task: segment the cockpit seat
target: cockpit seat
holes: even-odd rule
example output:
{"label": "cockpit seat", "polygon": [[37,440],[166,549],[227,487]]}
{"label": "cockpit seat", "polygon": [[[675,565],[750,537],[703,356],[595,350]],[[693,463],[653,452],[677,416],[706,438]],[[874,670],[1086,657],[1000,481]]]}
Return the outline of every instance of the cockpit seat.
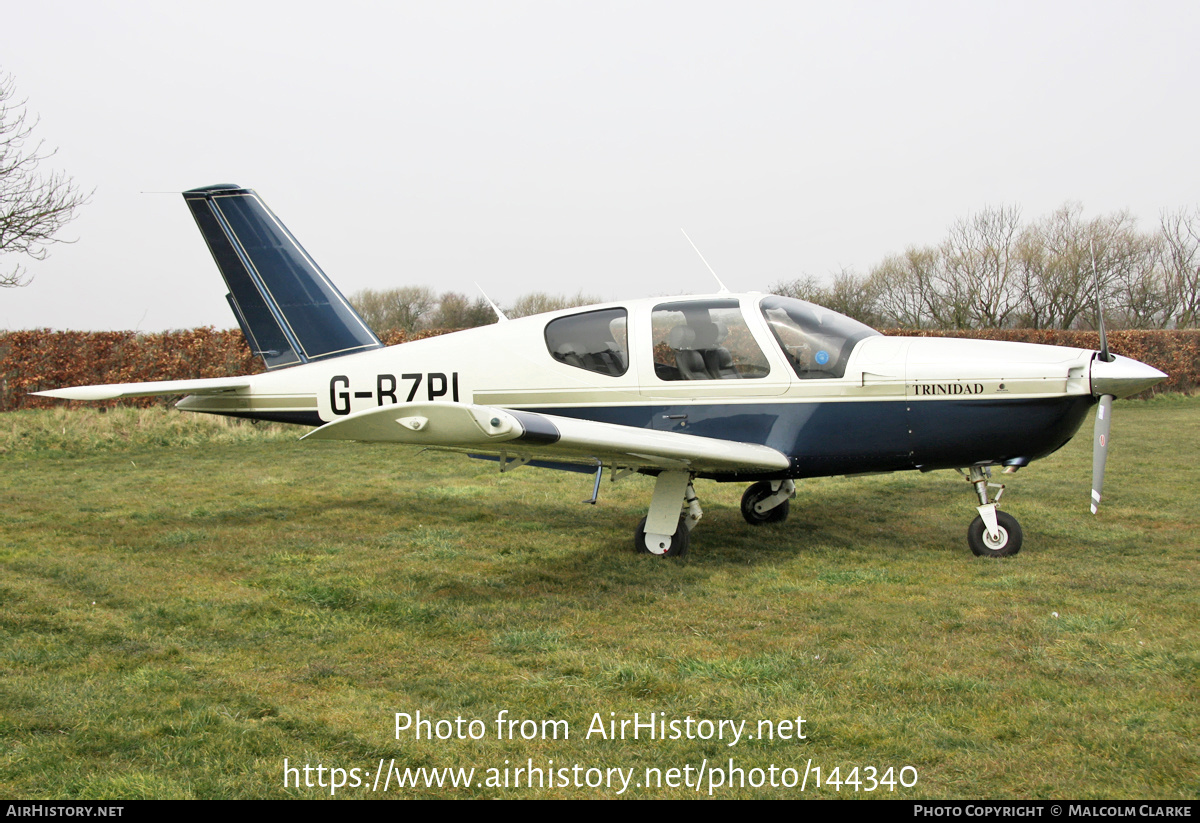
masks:
{"label": "cockpit seat", "polygon": [[734,365],[732,353],[722,345],[728,336],[728,330],[724,323],[713,322],[711,345],[707,345],[702,349],[707,371],[713,379],[737,379],[742,376]]}
{"label": "cockpit seat", "polygon": [[555,359],[563,363],[580,368],[587,368],[583,358],[580,353],[577,346],[571,343],[563,343],[555,349],[554,354]]}
{"label": "cockpit seat", "polygon": [[614,342],[608,342],[604,344],[603,349],[590,354],[586,358],[589,362],[589,368],[595,371],[613,376],[619,376],[625,373],[628,365],[624,354]]}
{"label": "cockpit seat", "polygon": [[668,345],[673,351],[680,378],[687,380],[703,380],[712,379],[707,370],[703,353],[696,349],[696,331],[688,325],[680,325],[672,328],[668,336]]}

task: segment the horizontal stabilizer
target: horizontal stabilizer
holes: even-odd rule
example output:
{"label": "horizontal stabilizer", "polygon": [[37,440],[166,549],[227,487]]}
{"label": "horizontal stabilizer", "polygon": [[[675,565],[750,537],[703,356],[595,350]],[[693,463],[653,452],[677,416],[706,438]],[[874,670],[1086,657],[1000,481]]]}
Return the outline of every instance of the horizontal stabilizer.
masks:
{"label": "horizontal stabilizer", "polygon": [[103,400],[120,398],[194,394],[215,394],[234,391],[250,387],[250,377],[229,377],[224,378],[201,379],[81,386],[36,392],[35,395],[60,399],[77,400]]}
{"label": "horizontal stabilizer", "polygon": [[307,434],[305,439],[404,443],[485,453],[527,454],[571,462],[616,464],[624,467],[713,472],[754,471],[784,471],[790,466],[787,456],[767,446],[562,417],[547,414],[449,402],[395,404],[359,412],[327,424]]}

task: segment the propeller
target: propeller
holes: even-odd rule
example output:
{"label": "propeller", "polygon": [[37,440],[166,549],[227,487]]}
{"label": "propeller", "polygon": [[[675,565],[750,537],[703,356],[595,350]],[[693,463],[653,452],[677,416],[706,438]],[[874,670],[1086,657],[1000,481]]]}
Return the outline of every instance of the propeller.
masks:
{"label": "propeller", "polygon": [[1110,353],[1104,323],[1100,294],[1100,285],[1095,262],[1094,248],[1091,249],[1092,264],[1095,283],[1100,350],[1093,359],[1090,372],[1092,394],[1099,398],[1094,430],[1092,491],[1091,496],[1091,512],[1096,515],[1100,503],[1110,436],[1113,402],[1116,397],[1127,397],[1144,391],[1167,377],[1165,373],[1142,362]]}
{"label": "propeller", "polygon": [[[1111,426],[1111,412],[1115,395],[1106,393],[1100,395],[1094,429],[1093,456],[1093,472],[1091,498],[1091,513],[1097,514],[1102,492]],[[1098,327],[1100,342],[1100,351],[1096,359],[1104,363],[1113,363],[1115,358],[1109,351],[1104,321],[1100,287],[1094,252],[1094,242],[1089,238],[1089,247],[1094,278]]]}
{"label": "propeller", "polygon": [[1096,515],[1101,498],[1107,456],[1109,435],[1111,427],[1111,413],[1114,396],[1109,394],[1101,395],[1097,411],[1094,433],[1092,488],[1091,495],[1091,512]]}
{"label": "propeller", "polygon": [[1091,387],[1093,396],[1099,398],[1094,431],[1093,466],[1093,478],[1091,498],[1091,511],[1096,514],[1101,495],[1110,436],[1113,400],[1118,397],[1127,397],[1143,391],[1167,377],[1165,373],[1144,363],[1125,357],[1108,353],[1106,340],[1102,329],[1101,334],[1101,351],[1094,356],[1091,365]]}

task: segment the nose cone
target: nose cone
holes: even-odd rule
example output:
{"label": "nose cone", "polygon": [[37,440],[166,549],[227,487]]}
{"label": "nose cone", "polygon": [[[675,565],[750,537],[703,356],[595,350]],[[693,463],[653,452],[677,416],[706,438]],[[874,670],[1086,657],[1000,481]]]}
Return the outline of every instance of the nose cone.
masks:
{"label": "nose cone", "polygon": [[1105,362],[1097,355],[1091,362],[1091,378],[1092,394],[1096,396],[1111,395],[1119,398],[1136,394],[1167,378],[1167,374],[1139,361],[1113,354],[1112,362]]}

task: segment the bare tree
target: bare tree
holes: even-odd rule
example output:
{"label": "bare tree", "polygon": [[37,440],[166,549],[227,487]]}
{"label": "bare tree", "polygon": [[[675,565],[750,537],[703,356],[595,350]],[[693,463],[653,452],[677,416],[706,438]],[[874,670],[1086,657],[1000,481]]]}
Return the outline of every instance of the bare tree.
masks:
{"label": "bare tree", "polygon": [[1200,321],[1200,209],[1183,209],[1172,213],[1164,213],[1161,217],[1161,234],[1165,247],[1163,251],[1165,274],[1167,281],[1173,323],[1179,328],[1195,327]]}
{"label": "bare tree", "polygon": [[1017,286],[1016,246],[1020,228],[1020,210],[1014,207],[990,207],[952,225],[948,239],[941,246],[941,263],[938,277],[939,291],[948,305],[947,320],[956,328],[995,328],[1007,325],[1020,302],[1021,294]]}
{"label": "bare tree", "polygon": [[818,277],[807,274],[790,281],[780,281],[768,287],[771,294],[788,297],[822,305],[827,298],[827,290]]}
{"label": "bare tree", "polygon": [[1172,296],[1168,274],[1163,265],[1164,252],[1166,245],[1163,235],[1149,235],[1134,231],[1131,223],[1110,234],[1107,259],[1112,276],[1109,294],[1104,296],[1106,320],[1114,328],[1131,328],[1142,329],[1165,328],[1173,318]]}
{"label": "bare tree", "polygon": [[1049,255],[1040,224],[1024,227],[1016,244],[1017,280],[1023,297],[1017,324],[1023,328],[1039,329],[1052,328],[1054,324],[1050,294],[1043,284],[1048,277]]}
{"label": "bare tree", "polygon": [[1154,294],[1155,261],[1151,244],[1136,231],[1136,221],[1126,210],[1098,217],[1080,226],[1081,232],[1078,238],[1080,281],[1078,298],[1081,305],[1074,321],[1064,323],[1063,328],[1078,327],[1097,329],[1097,280],[1101,302],[1107,311],[1110,306],[1122,323],[1141,322],[1140,314],[1161,312],[1161,299]]}
{"label": "bare tree", "polygon": [[462,293],[446,292],[439,297],[437,309],[426,319],[426,327],[434,329],[464,329],[488,325],[497,322],[497,317],[485,298],[479,297],[473,301]]}
{"label": "bare tree", "polygon": [[809,274],[791,281],[782,281],[770,286],[771,293],[808,301],[848,316],[873,327],[881,321],[878,304],[879,296],[875,281],[869,277],[857,274],[852,268],[843,267],[833,274],[831,285],[825,286],[815,277]]}
{"label": "bare tree", "polygon": [[935,278],[940,261],[940,253],[937,248],[909,246],[903,255],[890,255],[872,269],[868,281],[877,297],[878,310],[884,322],[910,328],[937,327],[945,314],[943,307],[944,302],[937,290]]}
{"label": "bare tree", "polygon": [[[0,254],[18,254],[34,260],[45,259],[50,245],[66,241],[55,235],[75,216],[76,210],[87,202],[90,194],[82,194],[73,180],[62,172],[40,173],[39,166],[56,152],[45,149],[43,142],[30,139],[38,120],[29,118],[24,100],[16,101],[15,84],[11,75],[3,74],[0,78]],[[0,287],[16,287],[30,282],[22,264],[0,266]]]}
{"label": "bare tree", "polygon": [[414,331],[422,326],[422,322],[437,306],[438,301],[432,290],[425,286],[408,286],[380,291],[369,289],[360,290],[348,298],[370,328],[379,333],[390,330]]}
{"label": "bare tree", "polygon": [[521,317],[569,308],[591,305],[602,302],[601,298],[594,296],[586,295],[581,291],[572,296],[560,295],[552,295],[541,292],[535,292],[521,296],[512,307],[505,310],[505,315],[513,319]]}
{"label": "bare tree", "polygon": [[[1036,294],[1036,301],[1042,314],[1041,327],[1070,329],[1095,302],[1089,245],[1089,227],[1082,221],[1082,204],[1068,203],[1033,226],[1022,239],[1022,252],[1030,274],[1028,285],[1030,292]],[[1099,266],[1102,291],[1107,285],[1104,270]],[[1096,252],[1102,256],[1104,248],[1097,248]]]}
{"label": "bare tree", "polygon": [[775,285],[772,290],[821,303],[875,325],[869,316],[883,324],[948,329],[1023,326],[1038,329],[1096,328],[1097,285],[1110,324],[1138,328],[1186,327],[1200,320],[1200,209],[1162,215],[1161,230],[1153,235],[1137,231],[1135,219],[1125,210],[1084,220],[1082,205],[1068,202],[1053,213],[1022,227],[1018,208],[991,206],[952,225],[945,240],[936,246],[910,247],[901,255],[891,255],[873,267],[865,281],[844,270],[829,289],[812,277]]}

